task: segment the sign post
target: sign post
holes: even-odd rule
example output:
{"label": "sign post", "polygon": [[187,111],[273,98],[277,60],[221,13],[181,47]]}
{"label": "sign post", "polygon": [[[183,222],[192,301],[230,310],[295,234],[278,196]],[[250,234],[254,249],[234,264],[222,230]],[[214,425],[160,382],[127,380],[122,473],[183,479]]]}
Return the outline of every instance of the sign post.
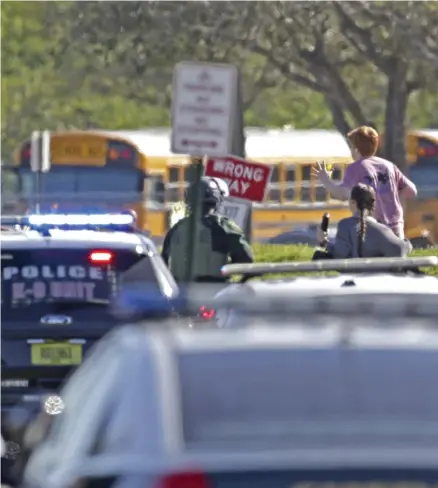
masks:
{"label": "sign post", "polygon": [[[244,118],[243,94],[241,77],[239,71],[239,76],[237,90],[237,103],[236,103],[234,116],[235,124],[233,135],[232,151],[227,154],[232,154],[235,156],[245,159],[246,157],[246,143]],[[252,238],[252,204],[245,200],[247,211],[246,221],[244,225],[239,224],[246,236],[247,241],[251,244]],[[236,204],[236,201],[234,201],[234,208]],[[228,204],[230,202],[224,202]]]}
{"label": "sign post", "polygon": [[198,189],[193,193],[198,196],[193,203],[197,209],[192,208],[190,216],[191,221],[189,227],[191,234],[188,238],[187,261],[187,281],[193,281],[194,260],[197,254],[197,241],[196,237],[198,222],[196,217],[200,209],[201,204],[199,192],[203,166],[199,158],[210,157],[218,157],[232,153],[233,137],[236,122],[235,109],[237,105],[239,74],[237,69],[234,65],[191,62],[183,62],[176,65],[174,72],[172,110],[172,126],[171,149],[174,154],[187,154],[194,157],[194,183]]}
{"label": "sign post", "polygon": [[40,211],[40,202],[42,194],[42,173],[49,172],[51,163],[50,152],[50,131],[34,131],[31,135],[31,148],[30,163],[32,172],[35,174],[35,187],[36,191],[35,200],[35,210],[38,214]]}
{"label": "sign post", "polygon": [[189,228],[189,233],[187,241],[188,248],[187,252],[186,280],[187,283],[193,281],[194,260],[197,253],[197,226],[202,208],[201,181],[203,170],[203,162],[202,158],[193,158],[192,160],[193,180],[195,191],[190,193],[191,198],[189,202],[191,210],[188,230]]}

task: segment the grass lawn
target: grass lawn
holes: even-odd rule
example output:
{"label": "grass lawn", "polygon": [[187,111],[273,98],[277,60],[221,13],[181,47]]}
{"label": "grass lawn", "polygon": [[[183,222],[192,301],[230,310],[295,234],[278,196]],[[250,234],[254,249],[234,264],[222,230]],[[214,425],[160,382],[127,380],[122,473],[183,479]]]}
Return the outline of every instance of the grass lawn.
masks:
{"label": "grass lawn", "polygon": [[[268,245],[254,244],[253,248],[256,260],[256,262],[273,262],[296,261],[310,261],[315,248],[304,245]],[[427,250],[417,250],[412,253],[411,256],[434,256],[438,255],[438,248]],[[432,268],[424,268],[424,272],[438,277],[438,267]]]}

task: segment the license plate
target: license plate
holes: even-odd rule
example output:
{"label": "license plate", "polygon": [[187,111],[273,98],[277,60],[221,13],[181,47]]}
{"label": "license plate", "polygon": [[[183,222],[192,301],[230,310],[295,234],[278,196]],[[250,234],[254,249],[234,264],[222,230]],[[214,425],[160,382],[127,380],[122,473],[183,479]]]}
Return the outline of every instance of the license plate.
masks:
{"label": "license plate", "polygon": [[72,366],[81,364],[82,360],[82,344],[53,343],[48,344],[31,344],[31,361],[32,365],[45,366]]}

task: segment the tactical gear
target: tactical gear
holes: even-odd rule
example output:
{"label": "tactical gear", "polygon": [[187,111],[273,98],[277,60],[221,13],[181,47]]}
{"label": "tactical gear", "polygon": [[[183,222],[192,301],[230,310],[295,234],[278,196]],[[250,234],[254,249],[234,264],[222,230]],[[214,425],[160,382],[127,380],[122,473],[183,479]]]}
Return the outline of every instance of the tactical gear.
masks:
{"label": "tactical gear", "polygon": [[[212,282],[227,281],[221,274],[221,268],[230,261],[234,263],[249,263],[254,262],[250,247],[246,240],[239,226],[225,217],[219,216],[213,212],[202,217],[197,227],[197,252],[194,258],[194,281]],[[162,256],[177,281],[184,281],[186,276],[188,259],[187,252],[190,227],[189,217],[185,217],[176,223],[167,234],[163,245]]]}
{"label": "tactical gear", "polygon": [[[200,202],[204,207],[207,206],[213,209],[216,209],[228,192],[226,183],[217,178],[209,177],[202,177],[199,184],[200,198]],[[196,200],[196,190],[198,187],[195,183],[191,183],[186,191],[185,200],[186,203],[190,208]]]}

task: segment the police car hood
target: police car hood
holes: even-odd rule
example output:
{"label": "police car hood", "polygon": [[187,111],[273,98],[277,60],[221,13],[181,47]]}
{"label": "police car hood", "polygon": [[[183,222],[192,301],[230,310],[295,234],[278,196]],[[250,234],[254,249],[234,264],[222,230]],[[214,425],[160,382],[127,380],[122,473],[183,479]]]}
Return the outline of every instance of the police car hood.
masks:
{"label": "police car hood", "polygon": [[127,261],[137,259],[135,249],[140,243],[138,236],[121,233],[102,233],[82,231],[74,232],[57,232],[48,238],[35,233],[2,237],[2,277],[3,299],[2,303],[3,337],[31,336],[34,332],[39,338],[64,336],[69,331],[81,332],[81,335],[100,337],[107,330],[115,324],[116,320],[112,315],[109,304],[118,271],[107,264],[90,262],[90,254],[96,250],[114,251],[121,262],[124,249]]}

